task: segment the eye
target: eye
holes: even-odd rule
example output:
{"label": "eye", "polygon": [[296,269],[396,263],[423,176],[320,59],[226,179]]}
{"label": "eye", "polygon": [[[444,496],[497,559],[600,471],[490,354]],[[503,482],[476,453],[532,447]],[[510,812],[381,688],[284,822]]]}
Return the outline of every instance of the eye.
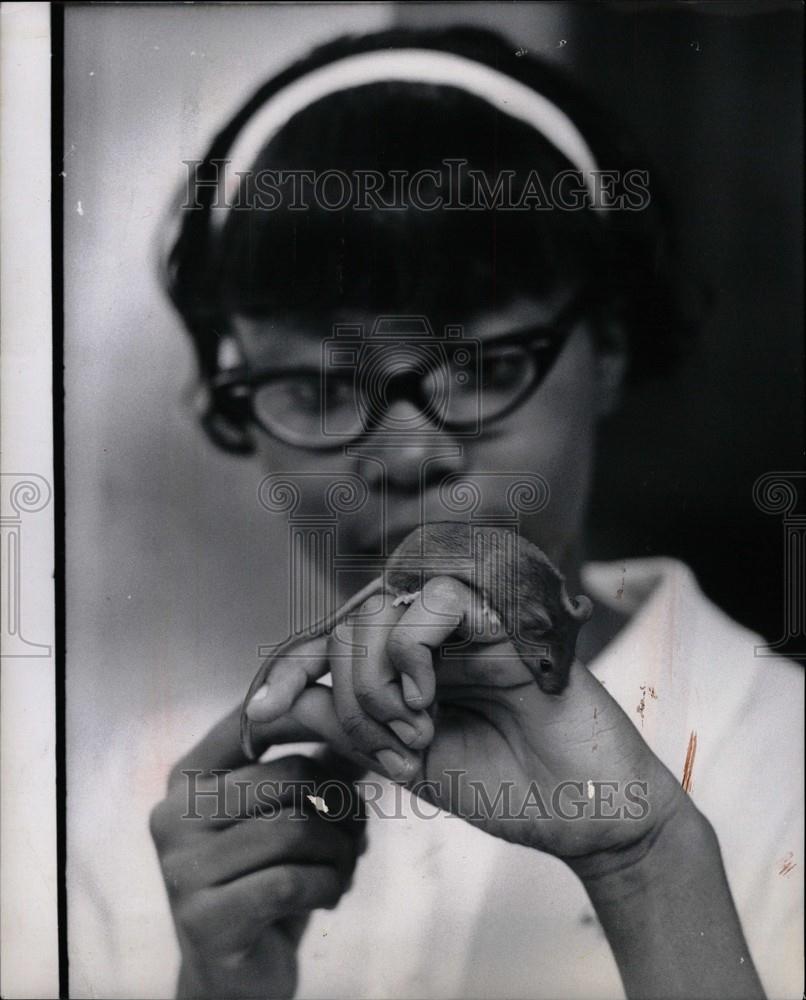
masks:
{"label": "eye", "polygon": [[272,426],[276,424],[287,425],[289,421],[300,420],[318,420],[322,409],[320,379],[316,373],[305,373],[289,374],[258,386],[253,393],[253,406],[258,418]]}
{"label": "eye", "polygon": [[[328,378],[324,384],[323,398],[325,404],[328,408],[348,405],[352,406],[355,396],[355,389],[353,379],[340,379]],[[317,393],[320,387],[317,383]]]}
{"label": "eye", "polygon": [[283,381],[282,385],[289,405],[307,410],[319,409],[320,404],[320,387],[319,380],[310,376],[298,376]]}
{"label": "eye", "polygon": [[482,388],[492,390],[504,390],[521,385],[523,379],[524,368],[526,361],[524,352],[516,348],[503,348],[483,355],[481,375]]}

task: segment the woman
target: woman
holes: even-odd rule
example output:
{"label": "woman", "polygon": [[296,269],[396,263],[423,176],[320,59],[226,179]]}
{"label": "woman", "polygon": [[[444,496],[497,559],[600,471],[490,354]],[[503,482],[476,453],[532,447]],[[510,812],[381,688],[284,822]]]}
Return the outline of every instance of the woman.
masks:
{"label": "woman", "polygon": [[[271,996],[304,995],[429,996],[757,996],[797,991],[800,904],[795,887],[776,878],[775,861],[798,836],[797,777],[785,776],[786,795],[773,799],[763,778],[742,772],[763,740],[771,759],[797,761],[789,736],[799,729],[802,677],[792,664],[753,659],[754,639],[708,604],[685,568],[666,560],[586,567],[584,535],[599,420],[617,405],[625,380],[659,373],[679,355],[691,328],[681,311],[672,240],[648,169],[610,123],[557,75],[487,31],[392,31],[326,45],[265,85],[219,135],[190,178],[166,272],[169,289],[194,341],[202,376],[202,424],[215,443],[274,470],[296,470],[299,509],[314,518],[322,507],[322,476],[359,482],[362,503],[339,524],[339,552],[356,558],[334,583],[348,597],[399,539],[421,522],[468,517],[451,499],[450,484],[470,483],[478,492],[475,514],[501,521],[512,515],[509,489],[519,479],[544,486],[550,500],[519,511],[518,527],[563,571],[572,595],[584,590],[596,603],[563,694],[545,695],[507,644],[485,641],[451,663],[438,650],[462,622],[484,615],[472,590],[448,576],[429,582],[409,605],[373,604],[334,641],[318,637],[277,666],[249,708],[261,750],[269,744],[323,738],[342,758],[288,757],[252,764],[239,746],[237,712],[225,718],[175,769],[152,823],[182,953],[180,996]],[[295,803],[283,797],[273,815],[257,816],[260,782],[320,782],[357,764],[387,778],[367,822],[308,809],[307,822],[293,822]],[[225,816],[188,819],[188,794],[225,795]],[[502,787],[518,802],[514,817],[494,807]],[[419,793],[387,809],[401,784]],[[449,339],[460,328],[468,368]],[[339,904],[327,920],[310,912]],[[333,690],[314,683],[329,671]]]}

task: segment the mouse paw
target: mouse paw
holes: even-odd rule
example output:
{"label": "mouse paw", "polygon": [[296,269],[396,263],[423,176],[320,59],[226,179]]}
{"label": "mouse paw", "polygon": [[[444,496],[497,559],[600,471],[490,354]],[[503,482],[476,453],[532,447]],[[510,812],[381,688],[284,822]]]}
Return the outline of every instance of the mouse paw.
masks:
{"label": "mouse paw", "polygon": [[482,616],[487,619],[490,626],[494,631],[496,629],[502,624],[499,616],[490,606],[486,597],[484,597],[482,604]]}
{"label": "mouse paw", "polygon": [[392,602],[392,607],[397,607],[402,604],[409,605],[416,599],[420,592],[419,590],[410,594],[403,592],[399,594]]}

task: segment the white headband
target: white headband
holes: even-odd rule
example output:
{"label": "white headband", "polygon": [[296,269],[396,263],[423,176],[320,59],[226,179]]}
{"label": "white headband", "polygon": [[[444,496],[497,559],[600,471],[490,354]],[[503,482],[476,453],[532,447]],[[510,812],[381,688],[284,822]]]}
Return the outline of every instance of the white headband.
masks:
{"label": "white headband", "polygon": [[[239,172],[248,172],[267,143],[296,114],[318,100],[333,93],[359,86],[384,81],[394,81],[453,86],[480,98],[503,113],[533,127],[582,174],[594,208],[601,207],[597,200],[592,173],[598,170],[596,161],[586,141],[569,117],[546,97],[506,74],[469,58],[441,51],[411,48],[368,52],[349,56],[312,71],[281,89],[262,106],[241,132],[229,152],[230,176],[237,183]],[[217,229],[223,222],[227,212],[213,210],[212,225]]]}

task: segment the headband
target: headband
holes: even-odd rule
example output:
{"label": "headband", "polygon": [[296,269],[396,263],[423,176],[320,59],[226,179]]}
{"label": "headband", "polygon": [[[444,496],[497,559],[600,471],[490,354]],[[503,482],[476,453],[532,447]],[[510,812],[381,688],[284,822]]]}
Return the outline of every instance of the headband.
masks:
{"label": "headband", "polygon": [[[591,197],[593,209],[599,209],[592,173],[598,169],[593,153],[578,129],[567,115],[546,97],[512,77],[485,64],[460,55],[428,49],[406,48],[355,54],[325,65],[293,81],[273,95],[250,120],[231,147],[229,158],[233,178],[250,170],[261,151],[292,117],[316,101],[337,92],[372,83],[391,81],[450,86],[455,87],[483,100],[501,112],[534,128],[581,173]],[[214,229],[221,229],[227,212],[213,209],[211,223]],[[215,198],[214,203],[227,205],[227,198]]]}

